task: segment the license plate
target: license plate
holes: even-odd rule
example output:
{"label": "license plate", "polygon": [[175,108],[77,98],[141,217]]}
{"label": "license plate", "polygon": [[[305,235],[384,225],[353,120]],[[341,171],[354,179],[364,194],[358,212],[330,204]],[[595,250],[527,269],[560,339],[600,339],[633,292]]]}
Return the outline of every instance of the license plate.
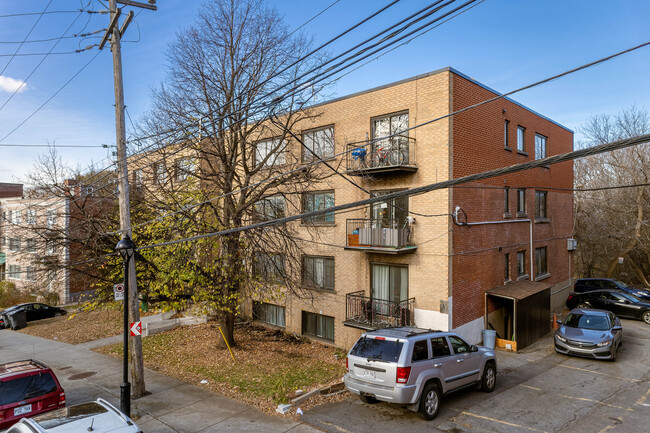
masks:
{"label": "license plate", "polygon": [[367,378],[374,379],[376,378],[376,372],[371,370],[365,370],[364,368],[362,375]]}
{"label": "license plate", "polygon": [[14,409],[14,416],[17,416],[32,412],[32,406],[30,403],[29,405],[25,405]]}

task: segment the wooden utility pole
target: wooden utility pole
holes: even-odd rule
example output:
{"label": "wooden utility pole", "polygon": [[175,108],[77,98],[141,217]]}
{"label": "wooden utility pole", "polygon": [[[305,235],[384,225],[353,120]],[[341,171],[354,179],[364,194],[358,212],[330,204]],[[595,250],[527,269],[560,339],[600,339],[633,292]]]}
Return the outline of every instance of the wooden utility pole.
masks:
{"label": "wooden utility pole", "polygon": [[[132,238],[131,228],[129,190],[126,143],[124,100],[121,53],[121,38],[134,14],[130,11],[121,28],[117,25],[122,10],[117,8],[117,3],[149,9],[156,10],[155,6],[139,2],[123,0],[109,0],[110,23],[98,49],[102,49],[110,35],[111,48],[113,60],[115,101],[116,136],[119,196],[120,225],[122,236],[127,235]],[[144,396],[145,388],[141,336],[130,337],[130,355],[132,394],[134,398]],[[129,293],[128,299],[124,300],[126,309],[128,301],[129,317],[129,323],[140,321],[138,293],[134,260],[130,260],[128,269]]]}

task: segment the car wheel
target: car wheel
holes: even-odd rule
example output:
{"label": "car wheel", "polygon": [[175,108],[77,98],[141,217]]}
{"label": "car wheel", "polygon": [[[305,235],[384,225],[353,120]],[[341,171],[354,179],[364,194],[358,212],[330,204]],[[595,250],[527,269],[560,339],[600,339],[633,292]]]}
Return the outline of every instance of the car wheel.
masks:
{"label": "car wheel", "polygon": [[421,395],[419,407],[419,416],[426,420],[433,420],[438,414],[440,402],[440,392],[438,386],[434,383],[428,383],[424,388]]}
{"label": "car wheel", "polygon": [[488,393],[493,391],[496,385],[496,369],[493,363],[489,362],[485,366],[481,382],[481,390]]}
{"label": "car wheel", "polygon": [[650,324],[650,311],[647,311],[643,313],[642,317],[643,321],[647,324]]}
{"label": "car wheel", "polygon": [[375,398],[371,396],[363,395],[359,395],[360,400],[364,403],[369,404],[374,404],[378,403],[378,400]]}
{"label": "car wheel", "polygon": [[581,309],[587,309],[591,307],[588,304],[584,303],[580,303],[575,307]]}
{"label": "car wheel", "polygon": [[63,315],[61,312],[56,312],[54,315],[54,317],[59,317]]}

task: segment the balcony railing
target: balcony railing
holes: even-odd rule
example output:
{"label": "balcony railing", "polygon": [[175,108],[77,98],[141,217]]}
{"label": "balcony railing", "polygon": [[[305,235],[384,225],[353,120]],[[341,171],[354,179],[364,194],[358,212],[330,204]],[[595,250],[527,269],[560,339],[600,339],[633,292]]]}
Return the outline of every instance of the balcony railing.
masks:
{"label": "balcony railing", "polygon": [[359,327],[363,329],[373,329],[400,326],[414,326],[414,312],[415,298],[407,299],[399,302],[373,298],[364,296],[364,291],[358,291],[346,295],[346,324],[350,326]]}
{"label": "balcony railing", "polygon": [[394,219],[348,219],[346,223],[346,248],[350,249],[369,250],[373,252],[385,252],[396,253],[412,251],[416,248],[412,242],[413,232],[412,234],[413,226],[402,220]]}
{"label": "balcony railing", "polygon": [[347,145],[346,160],[346,167],[348,174],[359,175],[370,173],[393,172],[398,171],[413,172],[417,170],[416,159],[415,139],[410,137],[402,136],[394,136],[371,143],[359,143]]}

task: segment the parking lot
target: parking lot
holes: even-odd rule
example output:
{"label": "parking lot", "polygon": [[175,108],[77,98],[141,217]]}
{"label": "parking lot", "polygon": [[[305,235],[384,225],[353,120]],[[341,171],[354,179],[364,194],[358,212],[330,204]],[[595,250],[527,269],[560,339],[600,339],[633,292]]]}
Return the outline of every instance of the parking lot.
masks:
{"label": "parking lot", "polygon": [[444,397],[440,413],[434,421],[428,422],[421,419],[414,413],[395,405],[381,403],[374,405],[363,404],[356,396],[351,396],[343,402],[320,406],[305,413],[305,421],[328,432],[350,432],[387,431],[392,433],[425,431],[466,432],[646,432],[650,421],[650,326],[638,321],[623,320],[623,341],[616,362],[569,357],[555,353],[551,334],[520,353],[498,352],[499,371],[496,390],[490,395],[471,389]]}

